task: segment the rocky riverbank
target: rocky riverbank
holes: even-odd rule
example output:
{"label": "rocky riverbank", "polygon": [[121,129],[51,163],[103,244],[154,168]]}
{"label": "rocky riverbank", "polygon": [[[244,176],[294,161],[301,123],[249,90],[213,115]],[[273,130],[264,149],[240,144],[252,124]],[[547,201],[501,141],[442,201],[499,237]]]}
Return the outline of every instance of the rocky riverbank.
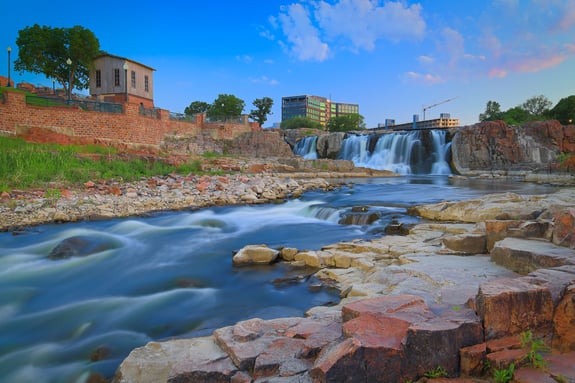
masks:
{"label": "rocky riverbank", "polygon": [[[236,264],[282,261],[291,263],[294,267],[306,265],[318,268],[316,276],[338,286],[343,300],[336,306],[311,308],[305,318],[253,319],[216,330],[211,336],[151,343],[133,351],[118,369],[114,382],[341,382],[387,382],[426,381],[425,376],[467,377],[457,382],[491,382],[497,371],[509,370],[513,363],[515,382],[575,381],[575,190],[565,189],[549,195],[521,196],[513,193],[493,194],[483,198],[415,207],[411,212],[436,221],[415,226],[404,235],[388,235],[376,240],[339,243],[314,251],[285,248],[272,250],[263,245],[245,248],[233,257]],[[547,367],[538,369],[529,362],[534,355],[521,340],[530,334],[544,342],[553,352],[535,351]]]}

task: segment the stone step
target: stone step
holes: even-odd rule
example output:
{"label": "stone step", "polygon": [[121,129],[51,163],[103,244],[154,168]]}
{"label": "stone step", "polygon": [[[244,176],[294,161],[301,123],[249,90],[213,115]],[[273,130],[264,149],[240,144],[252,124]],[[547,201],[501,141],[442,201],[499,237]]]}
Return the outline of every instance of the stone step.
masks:
{"label": "stone step", "polygon": [[575,264],[575,250],[555,245],[549,242],[508,237],[500,241],[496,242],[491,252],[491,257],[494,262],[516,272],[524,275],[541,268],[549,268]]}

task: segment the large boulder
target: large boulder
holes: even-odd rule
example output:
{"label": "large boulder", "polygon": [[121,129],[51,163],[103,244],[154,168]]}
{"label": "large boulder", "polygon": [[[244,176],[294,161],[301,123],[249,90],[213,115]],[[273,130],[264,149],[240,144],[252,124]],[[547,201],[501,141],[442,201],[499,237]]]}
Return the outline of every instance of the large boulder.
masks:
{"label": "large boulder", "polygon": [[269,264],[274,262],[278,259],[280,252],[279,250],[272,249],[264,245],[247,245],[239,251],[234,255],[232,260],[234,265],[238,266],[242,265],[263,264]]}
{"label": "large boulder", "polygon": [[326,134],[318,136],[317,145],[316,143],[318,156],[319,158],[336,159],[341,149],[346,133],[340,132],[335,133]]}

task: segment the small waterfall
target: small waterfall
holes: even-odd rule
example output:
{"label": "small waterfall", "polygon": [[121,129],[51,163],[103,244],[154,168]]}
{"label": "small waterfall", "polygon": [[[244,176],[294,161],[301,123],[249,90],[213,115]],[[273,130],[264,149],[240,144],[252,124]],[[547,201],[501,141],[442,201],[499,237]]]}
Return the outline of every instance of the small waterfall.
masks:
{"label": "small waterfall", "polygon": [[370,136],[366,135],[355,135],[347,137],[343,142],[341,150],[338,156],[338,159],[352,160],[356,166],[365,166],[365,165],[369,159],[369,154],[368,147]]}
{"label": "small waterfall", "polygon": [[436,175],[447,175],[451,174],[451,169],[446,159],[450,149],[451,143],[446,144],[446,133],[447,132],[443,131],[431,130],[435,161],[432,166],[431,174]]}
{"label": "small waterfall", "polygon": [[293,150],[296,155],[300,155],[305,159],[318,159],[316,144],[317,146],[317,136],[307,136],[298,141],[295,145]]}
{"label": "small waterfall", "polygon": [[441,130],[398,132],[383,134],[379,136],[376,143],[370,153],[370,142],[372,135],[356,135],[347,137],[344,141],[338,158],[352,160],[356,166],[364,167],[381,170],[388,170],[402,175],[417,174],[429,174],[440,175],[451,174],[451,170],[446,159],[450,149],[450,143],[446,143],[446,131]]}

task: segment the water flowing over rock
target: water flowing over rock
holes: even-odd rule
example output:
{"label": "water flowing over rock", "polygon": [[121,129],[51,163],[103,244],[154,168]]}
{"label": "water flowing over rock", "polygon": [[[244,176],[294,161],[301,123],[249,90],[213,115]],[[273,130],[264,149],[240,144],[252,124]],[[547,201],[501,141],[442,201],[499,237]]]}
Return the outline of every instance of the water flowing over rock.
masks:
{"label": "water flowing over rock", "polygon": [[[342,301],[337,305],[311,308],[303,318],[251,319],[214,331],[212,336],[189,341],[192,351],[178,354],[182,341],[154,342],[133,351],[116,372],[115,382],[170,382],[201,381],[273,382],[362,382],[369,381],[402,382],[419,379],[440,366],[443,374],[452,377],[493,375],[495,369],[504,369],[514,362],[520,375],[534,376],[523,366],[527,350],[523,349],[520,338],[528,331],[543,339],[562,355],[542,355],[549,363],[548,370],[537,372],[540,382],[560,374],[569,379],[575,379],[574,369],[565,367],[575,357],[573,289],[575,282],[575,250],[569,248],[568,241],[561,248],[551,242],[553,227],[547,222],[567,212],[575,197],[573,190],[565,189],[553,194],[521,198],[512,194],[499,194],[453,204],[445,203],[422,206],[416,210],[435,220],[451,221],[419,224],[410,229],[408,235],[339,243],[314,251],[285,248],[278,252],[284,262],[320,268],[315,277],[334,284],[341,291]],[[510,259],[509,264],[523,275],[496,266],[491,260]],[[564,218],[558,236],[567,231],[570,220]],[[489,250],[491,254],[477,256],[469,253]],[[492,232],[503,229],[498,237],[488,233],[488,226]],[[146,379],[147,369],[155,380]],[[453,223],[464,217],[468,223]],[[155,355],[166,364],[155,363]]]}

